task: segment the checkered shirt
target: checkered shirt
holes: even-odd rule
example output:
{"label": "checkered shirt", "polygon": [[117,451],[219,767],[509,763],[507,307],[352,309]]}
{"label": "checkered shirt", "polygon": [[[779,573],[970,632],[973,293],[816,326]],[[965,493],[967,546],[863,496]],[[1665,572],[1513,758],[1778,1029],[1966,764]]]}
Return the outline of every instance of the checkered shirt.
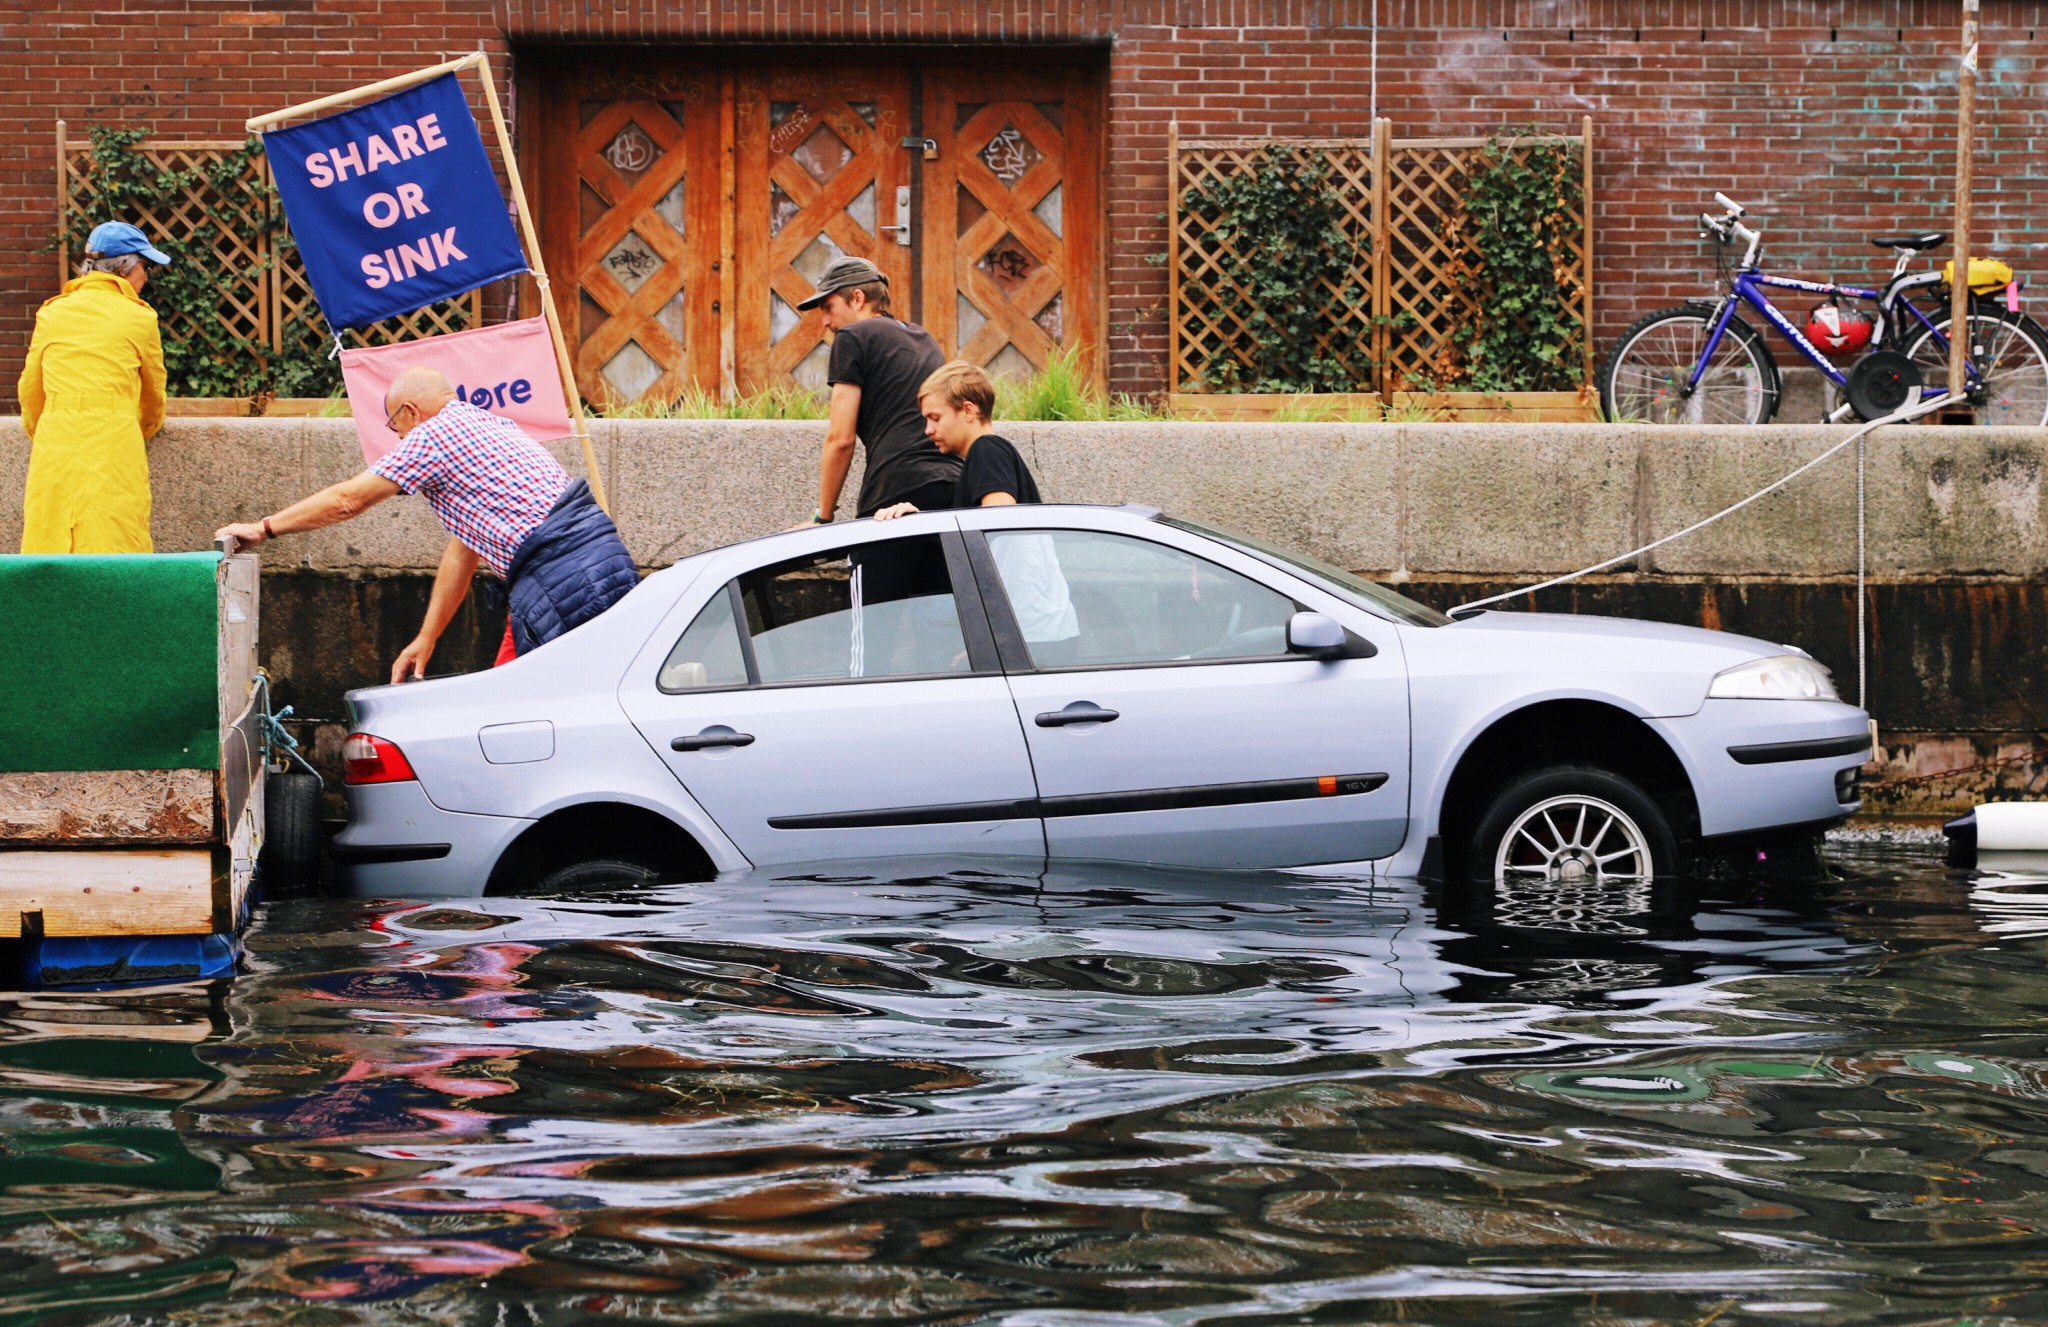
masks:
{"label": "checkered shirt", "polygon": [[457,399],[414,428],[396,448],[371,465],[371,471],[397,484],[404,492],[424,494],[443,526],[503,578],[519,545],[542,523],[571,480],[548,452],[508,420]]}

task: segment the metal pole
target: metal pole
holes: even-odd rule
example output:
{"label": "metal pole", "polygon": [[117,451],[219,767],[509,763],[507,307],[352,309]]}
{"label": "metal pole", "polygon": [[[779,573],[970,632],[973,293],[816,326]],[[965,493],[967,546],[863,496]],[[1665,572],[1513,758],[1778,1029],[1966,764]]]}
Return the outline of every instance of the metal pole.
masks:
{"label": "metal pole", "polygon": [[1967,376],[1965,367],[1971,342],[1968,319],[1973,127],[1979,40],[1979,0],[1962,0],[1963,18],[1962,41],[1963,52],[1958,73],[1958,126],[1952,284],[1948,378],[1948,402],[1962,404]]}

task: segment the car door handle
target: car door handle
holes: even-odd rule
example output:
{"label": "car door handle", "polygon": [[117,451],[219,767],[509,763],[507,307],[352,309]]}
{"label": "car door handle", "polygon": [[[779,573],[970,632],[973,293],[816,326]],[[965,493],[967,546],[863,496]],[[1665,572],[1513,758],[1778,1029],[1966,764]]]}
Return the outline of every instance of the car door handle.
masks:
{"label": "car door handle", "polygon": [[742,747],[751,744],[757,739],[751,734],[730,731],[720,732],[707,732],[695,735],[677,737],[671,741],[671,749],[678,752],[702,750],[725,747]]}
{"label": "car door handle", "polygon": [[1115,720],[1120,716],[1118,711],[1097,706],[1089,702],[1075,702],[1060,710],[1044,712],[1035,715],[1036,726],[1051,728],[1084,723],[1107,723]]}

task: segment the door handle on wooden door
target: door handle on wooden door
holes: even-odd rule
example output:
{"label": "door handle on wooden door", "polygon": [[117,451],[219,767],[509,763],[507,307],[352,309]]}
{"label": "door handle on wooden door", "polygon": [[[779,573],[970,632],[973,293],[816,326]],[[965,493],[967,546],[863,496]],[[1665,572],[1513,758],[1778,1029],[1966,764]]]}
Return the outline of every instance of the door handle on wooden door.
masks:
{"label": "door handle on wooden door", "polygon": [[908,185],[896,187],[895,197],[897,224],[876,226],[877,231],[895,233],[895,241],[899,246],[908,247],[912,244],[909,218],[911,207],[911,190]]}

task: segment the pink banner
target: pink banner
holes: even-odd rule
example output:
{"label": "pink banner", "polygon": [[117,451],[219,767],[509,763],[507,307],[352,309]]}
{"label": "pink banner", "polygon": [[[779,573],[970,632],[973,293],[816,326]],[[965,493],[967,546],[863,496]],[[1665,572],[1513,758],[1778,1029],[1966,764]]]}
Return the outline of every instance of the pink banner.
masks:
{"label": "pink banner", "polygon": [[340,358],[349,400],[367,465],[398,446],[399,437],[386,426],[385,394],[397,374],[416,365],[438,369],[448,377],[462,400],[507,418],[534,440],[544,442],[570,436],[573,432],[552,343],[543,317],[372,348],[342,350]]}

